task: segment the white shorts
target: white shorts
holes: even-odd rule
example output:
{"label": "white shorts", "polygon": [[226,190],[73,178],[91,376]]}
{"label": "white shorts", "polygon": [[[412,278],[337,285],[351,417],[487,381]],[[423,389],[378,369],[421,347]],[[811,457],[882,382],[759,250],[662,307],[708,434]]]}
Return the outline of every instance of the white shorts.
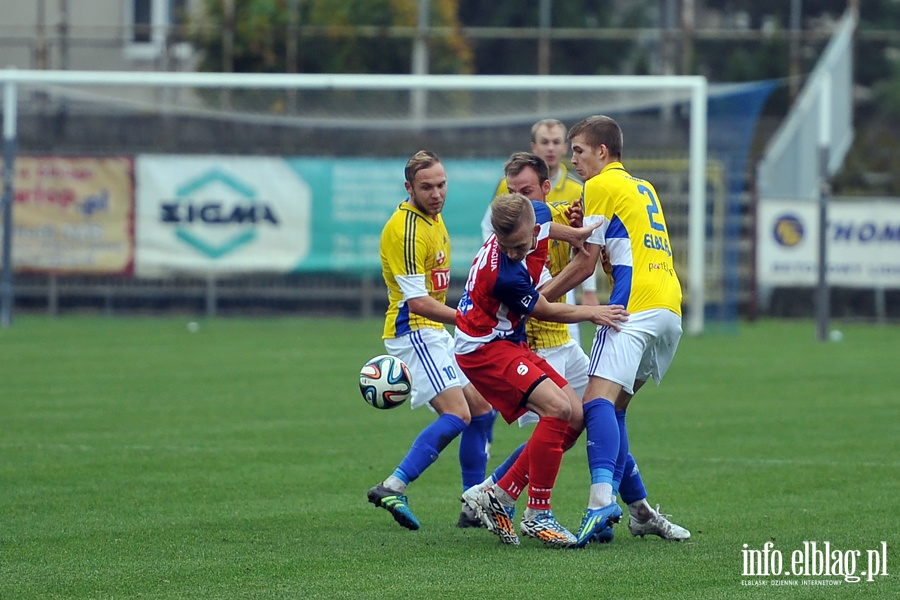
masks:
{"label": "white shorts", "polygon": [[620,384],[627,393],[634,394],[634,382],[652,379],[659,385],[673,359],[682,334],[681,317],[668,309],[653,309],[631,314],[627,322],[622,323],[620,332],[608,327],[598,327],[592,344],[588,374]]}
{"label": "white shorts", "polygon": [[[580,345],[581,341],[581,334],[580,323],[572,323],[567,325],[570,335],[574,341]],[[575,290],[573,289],[568,291],[565,297],[568,304],[573,305],[577,305]]]}
{"label": "white shorts", "polygon": [[458,366],[455,359],[453,338],[446,329],[421,329],[399,337],[384,339],[384,345],[387,353],[399,358],[409,367],[413,385],[411,400],[411,408],[417,408],[428,403],[445,390],[452,387],[465,387],[470,383]]}
{"label": "white shorts", "polygon": [[[536,354],[544,359],[561,375],[566,379],[573,388],[578,398],[582,398],[588,382],[588,373],[589,359],[582,348],[573,339],[562,345],[550,348],[535,350]],[[532,410],[518,419],[519,427],[537,422],[540,418]]]}

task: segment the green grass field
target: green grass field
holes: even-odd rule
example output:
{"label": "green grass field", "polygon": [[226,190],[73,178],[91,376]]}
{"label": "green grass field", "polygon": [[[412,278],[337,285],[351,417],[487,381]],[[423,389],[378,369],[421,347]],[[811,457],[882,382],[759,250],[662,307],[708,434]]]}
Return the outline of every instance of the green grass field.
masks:
{"label": "green grass field", "polygon": [[[898,367],[900,326],[843,325],[843,342],[818,343],[811,322],[742,323],[736,334],[686,337],[664,385],[643,390],[630,408],[630,440],[653,502],[694,533],[688,544],[632,537],[621,524],[611,545],[556,551],[527,538],[519,548],[506,547],[484,530],[456,530],[461,486],[455,444],[409,490],[411,505],[424,526],[415,533],[399,528],[386,512],[366,503],[365,491],[392,471],[419,430],[434,417],[426,410],[377,411],[363,402],[354,383],[359,366],[380,352],[380,320],[276,319],[202,321],[199,333],[188,333],[185,318],[24,317],[0,334],[0,598],[374,598],[879,598],[900,597],[897,518],[900,513],[900,401]],[[888,544],[887,577],[835,586],[799,585],[808,580],[844,581],[838,577],[742,577],[742,548],[761,549],[768,540],[783,554],[785,568],[804,541],[829,542],[833,550],[862,552],[856,571],[866,570],[866,552]],[[583,440],[565,458],[554,496],[555,513],[564,524],[577,529],[589,486]],[[490,469],[529,433],[499,421]]]}

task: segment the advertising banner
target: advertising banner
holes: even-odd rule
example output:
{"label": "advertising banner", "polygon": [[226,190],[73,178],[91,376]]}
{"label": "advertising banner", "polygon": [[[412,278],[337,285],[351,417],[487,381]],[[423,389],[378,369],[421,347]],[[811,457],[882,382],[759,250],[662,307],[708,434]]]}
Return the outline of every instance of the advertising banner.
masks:
{"label": "advertising banner", "polygon": [[136,249],[135,272],[137,276],[156,276],[173,273],[215,274],[289,271],[309,254],[312,235],[312,190],[282,159],[263,157],[141,155],[136,160]]}
{"label": "advertising banner", "polygon": [[[900,288],[900,199],[835,199],[829,203],[826,231],[827,265],[827,283],[833,286],[863,288]],[[762,199],[759,204],[757,227],[757,262],[758,280],[761,287],[796,286],[815,286],[818,278],[818,243],[819,227],[818,206],[815,202]]]}
{"label": "advertising banner", "polygon": [[[137,213],[135,274],[143,277],[169,272],[216,274],[259,272],[278,273],[316,271],[380,272],[379,243],[382,226],[405,197],[404,178],[405,159],[357,159],[144,155],[136,160]],[[448,195],[443,214],[453,245],[453,271],[464,275],[482,242],[479,224],[502,172],[502,160],[445,160],[448,177]]]}
{"label": "advertising banner", "polygon": [[131,272],[133,256],[133,210],[132,159],[123,157],[93,158],[25,157],[16,158],[15,165],[12,253],[15,270],[95,274],[122,274]]}

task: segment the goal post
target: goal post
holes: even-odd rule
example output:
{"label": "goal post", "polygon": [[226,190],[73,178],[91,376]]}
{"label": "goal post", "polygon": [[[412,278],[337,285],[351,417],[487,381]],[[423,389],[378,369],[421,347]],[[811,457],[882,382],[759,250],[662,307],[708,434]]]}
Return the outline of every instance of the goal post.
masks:
{"label": "goal post", "polygon": [[[432,127],[476,127],[505,121],[524,123],[523,117],[515,113],[510,98],[533,99],[540,118],[550,116],[575,119],[600,112],[608,115],[616,110],[660,108],[672,112],[687,104],[689,108],[683,118],[688,124],[686,272],[684,276],[687,332],[695,335],[704,331],[708,213],[706,193],[707,169],[707,80],[701,76],[372,75],[318,74],[257,74],[158,72],[45,71],[0,69],[0,84],[4,89],[4,140],[6,172],[10,174],[17,147],[17,103],[21,103],[26,90],[75,101],[119,102],[145,105],[170,114],[199,115],[234,113],[236,105],[259,100],[267,109],[240,118],[293,127],[303,123],[327,122],[337,127],[383,127],[387,130],[413,132]],[[4,191],[2,311],[5,323],[12,310],[11,254],[7,246],[11,236],[12,190],[7,180]],[[363,91],[404,99],[394,108],[378,105],[364,107],[357,97],[341,98],[333,94]],[[324,117],[325,111],[342,103],[371,110],[354,117],[343,115]],[[215,107],[203,99],[204,90],[219,90],[220,96]],[[495,113],[477,114],[468,109],[481,109],[494,103]],[[149,91],[150,100],[137,98],[135,90]],[[299,94],[303,96],[296,111],[289,108]],[[467,110],[459,109],[464,95]],[[563,93],[572,97],[563,103]]]}

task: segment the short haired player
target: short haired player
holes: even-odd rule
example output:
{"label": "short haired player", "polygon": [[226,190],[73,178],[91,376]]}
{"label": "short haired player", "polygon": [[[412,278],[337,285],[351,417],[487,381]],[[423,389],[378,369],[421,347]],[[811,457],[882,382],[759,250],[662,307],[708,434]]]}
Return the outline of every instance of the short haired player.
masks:
{"label": "short haired player", "polygon": [[388,289],[389,305],[386,313],[383,340],[386,351],[404,361],[410,369],[413,385],[411,404],[413,408],[429,405],[438,415],[437,419],[422,430],[392,474],[368,491],[368,501],[387,510],[401,526],[414,531],[421,526],[409,507],[406,490],[438,457],[442,450],[456,437],[460,437],[459,457],[464,490],[483,480],[487,461],[485,446],[494,420],[492,408],[458,369],[453,352],[453,340],[444,325],[455,323],[456,311],[445,303],[449,284],[451,251],[448,232],[441,217],[447,191],[447,174],[437,154],[424,150],[412,155],[405,168],[405,188],[409,196],[394,212],[382,230],[380,250],[383,276]]}
{"label": "short haired player", "polygon": [[[626,410],[634,394],[652,377],[659,384],[673,360],[681,335],[681,285],[674,269],[668,230],[658,195],[650,183],[627,172],[621,161],[623,142],[622,130],[613,119],[599,114],[580,121],[569,132],[573,164],[585,182],[583,206],[585,224],[600,224],[585,244],[586,251],[575,256],[568,266],[546,287],[549,297],[564,292],[592,273],[600,261],[611,283],[610,301],[624,305],[632,315],[620,329],[599,327],[591,347],[589,381],[583,399],[589,465],[592,483],[576,546],[583,547],[621,517],[622,511],[614,499],[615,489],[622,478],[628,453],[628,439],[625,421]],[[643,524],[633,514],[628,528],[637,535],[649,533],[659,518],[658,511],[653,511]]]}

